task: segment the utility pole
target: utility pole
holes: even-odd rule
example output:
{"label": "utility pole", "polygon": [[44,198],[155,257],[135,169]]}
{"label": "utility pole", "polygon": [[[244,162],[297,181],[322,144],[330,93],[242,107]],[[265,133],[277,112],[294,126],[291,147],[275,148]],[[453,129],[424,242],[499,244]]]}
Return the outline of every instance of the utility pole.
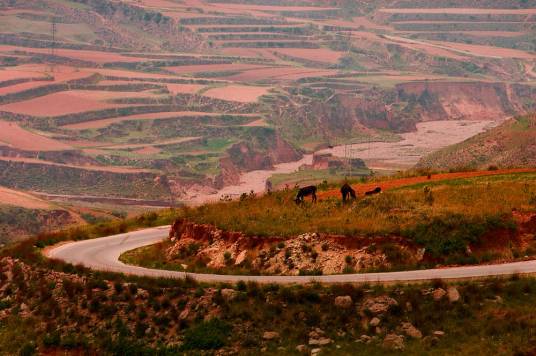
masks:
{"label": "utility pole", "polygon": [[[51,44],[50,53],[52,57],[55,56],[56,42],[56,35],[57,29],[56,22],[56,18],[53,14],[52,18],[51,29],[51,34],[52,40]],[[52,63],[51,64],[51,72],[54,72],[54,62],[53,64],[54,59],[51,59]]]}

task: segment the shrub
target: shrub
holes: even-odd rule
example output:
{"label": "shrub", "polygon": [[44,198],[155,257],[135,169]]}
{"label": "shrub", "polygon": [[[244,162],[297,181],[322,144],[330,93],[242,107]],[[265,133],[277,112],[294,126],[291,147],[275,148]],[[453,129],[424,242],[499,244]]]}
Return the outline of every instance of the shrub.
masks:
{"label": "shrub", "polygon": [[114,285],[114,289],[116,294],[121,294],[123,290],[123,286],[122,283],[118,282],[115,282]]}
{"label": "shrub", "polygon": [[227,336],[229,335],[230,329],[229,325],[219,319],[213,319],[208,321],[204,321],[186,330],[184,337],[184,344],[182,345],[182,349],[187,350],[205,350],[218,349],[225,346]]}
{"label": "shrub", "polygon": [[19,351],[19,356],[32,356],[37,354],[37,348],[34,342],[30,341],[31,342],[26,342],[21,348]]}

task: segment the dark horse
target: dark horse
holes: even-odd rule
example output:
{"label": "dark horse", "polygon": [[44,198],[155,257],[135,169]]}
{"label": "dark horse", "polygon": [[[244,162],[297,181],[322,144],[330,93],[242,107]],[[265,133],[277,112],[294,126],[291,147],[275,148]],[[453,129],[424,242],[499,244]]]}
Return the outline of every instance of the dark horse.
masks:
{"label": "dark horse", "polygon": [[347,183],[346,183],[341,187],[340,191],[342,196],[342,200],[344,204],[345,203],[351,198],[353,200],[357,199],[356,198],[356,194],[354,189]]}
{"label": "dark horse", "polygon": [[368,191],[364,194],[368,196],[378,194],[382,192],[382,189],[380,187],[376,187],[374,190]]}
{"label": "dark horse", "polygon": [[305,186],[307,187],[300,188],[295,199],[295,203],[299,204],[304,202],[304,198],[310,195],[312,196],[312,202],[316,204],[317,198],[316,193],[317,189],[316,186]]}

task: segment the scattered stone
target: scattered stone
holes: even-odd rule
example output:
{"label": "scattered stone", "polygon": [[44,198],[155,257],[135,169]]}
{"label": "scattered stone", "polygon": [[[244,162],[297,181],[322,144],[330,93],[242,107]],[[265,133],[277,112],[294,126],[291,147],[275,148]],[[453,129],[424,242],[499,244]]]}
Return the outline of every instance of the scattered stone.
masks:
{"label": "scattered stone", "polygon": [[315,329],[308,333],[309,338],[312,338],[317,339],[323,336],[324,335],[324,331],[319,328],[315,328]]}
{"label": "scattered stone", "polygon": [[406,311],[410,312],[414,311],[413,310],[412,304],[408,301],[407,303],[406,301],[405,308],[406,306]]}
{"label": "scattered stone", "polygon": [[363,310],[367,310],[375,315],[384,313],[388,311],[392,306],[397,306],[398,302],[394,299],[388,296],[385,295],[377,297],[368,299],[364,301],[362,308]]}
{"label": "scattered stone", "polygon": [[339,307],[340,308],[347,309],[351,307],[353,303],[352,298],[349,296],[339,296],[337,297],[336,297],[334,302],[335,306]]}
{"label": "scattered stone", "polygon": [[221,290],[221,294],[224,300],[228,302],[234,300],[236,297],[238,293],[238,292],[233,289],[227,288]]}
{"label": "scattered stone", "polygon": [[317,339],[311,338],[309,340],[309,345],[312,346],[324,346],[329,344],[333,342],[333,340],[329,338],[325,337],[322,337]]}
{"label": "scattered stone", "polygon": [[246,259],[248,250],[246,249],[239,253],[235,260],[235,265],[241,265]]}
{"label": "scattered stone", "polygon": [[361,335],[359,339],[360,341],[365,343],[367,344],[371,342],[372,341],[372,337],[371,337],[367,335],[363,334],[364,335]]}
{"label": "scattered stone", "polygon": [[447,288],[447,296],[449,300],[450,303],[456,302],[460,300],[460,295],[456,287],[451,286]]}
{"label": "scattered stone", "polygon": [[402,335],[398,335],[393,333],[385,336],[382,346],[389,349],[396,350],[404,350],[405,346],[404,342],[404,338]]}
{"label": "scattered stone", "polygon": [[270,341],[271,340],[279,339],[280,336],[278,332],[272,331],[265,331],[263,335],[263,339],[266,340]]}
{"label": "scattered stone", "polygon": [[408,322],[403,322],[401,325],[401,330],[408,336],[415,339],[420,339],[423,337],[422,332],[410,323]]}
{"label": "scattered stone", "polygon": [[302,344],[303,345],[300,345],[296,346],[296,351],[300,352],[301,353],[306,353],[308,349],[307,346]]}
{"label": "scattered stone", "polygon": [[375,328],[375,333],[378,335],[382,334],[383,331],[381,327],[380,328],[379,326]]}
{"label": "scattered stone", "polygon": [[375,317],[369,322],[369,325],[372,327],[376,327],[380,324],[381,320],[379,318]]}
{"label": "scattered stone", "polygon": [[422,343],[427,347],[431,347],[437,345],[438,341],[439,343],[439,338],[435,336],[427,336],[422,339]]}
{"label": "scattered stone", "polygon": [[149,297],[149,292],[146,290],[139,288],[138,289],[136,293],[136,297],[142,299],[148,299]]}
{"label": "scattered stone", "polygon": [[316,349],[312,349],[311,352],[311,356],[318,355],[321,351],[321,349],[319,348],[314,348]]}
{"label": "scattered stone", "polygon": [[440,288],[436,288],[432,293],[432,296],[435,301],[440,301],[447,293],[444,289]]}
{"label": "scattered stone", "polygon": [[22,303],[20,304],[19,313],[22,318],[26,318],[30,316],[31,314],[30,308],[24,303]]}
{"label": "scattered stone", "polygon": [[188,308],[185,308],[179,315],[179,320],[186,320],[188,318],[190,311]]}

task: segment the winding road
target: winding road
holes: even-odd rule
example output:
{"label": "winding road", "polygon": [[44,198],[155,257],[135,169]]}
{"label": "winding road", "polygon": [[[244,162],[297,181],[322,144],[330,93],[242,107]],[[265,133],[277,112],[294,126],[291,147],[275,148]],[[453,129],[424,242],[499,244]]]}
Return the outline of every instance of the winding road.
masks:
{"label": "winding road", "polygon": [[187,276],[200,282],[215,283],[235,283],[239,281],[252,281],[260,283],[293,284],[305,284],[313,282],[326,283],[417,283],[437,279],[456,280],[536,273],[536,260],[501,264],[459,267],[393,272],[310,276],[252,276],[232,275],[202,274],[144,268],[137,266],[127,265],[119,261],[120,255],[127,251],[159,242],[167,238],[169,226],[154,228],[94,239],[67,243],[45,250],[44,254],[50,258],[59,259],[72,264],[80,264],[93,269],[103,271],[117,272],[132,275],[181,279]]}

